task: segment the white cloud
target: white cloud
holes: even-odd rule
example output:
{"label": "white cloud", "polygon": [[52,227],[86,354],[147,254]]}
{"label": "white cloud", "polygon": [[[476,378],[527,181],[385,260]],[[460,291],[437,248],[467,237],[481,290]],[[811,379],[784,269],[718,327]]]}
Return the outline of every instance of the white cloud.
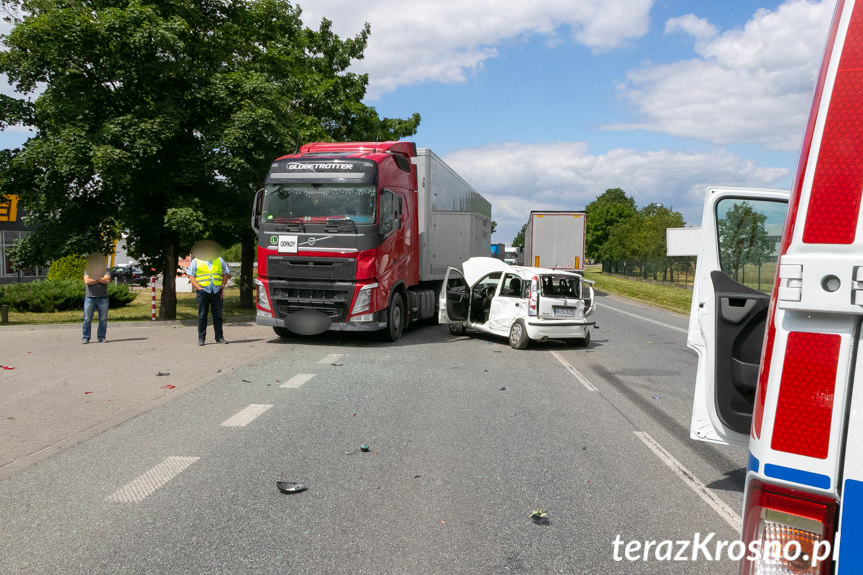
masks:
{"label": "white cloud", "polygon": [[568,142],[537,144],[525,144],[509,142],[456,151],[445,156],[446,161],[492,203],[493,217],[498,223],[497,241],[510,241],[526,221],[530,210],[555,210],[582,209],[607,188],[621,187],[642,206],[654,202],[673,207],[684,214],[688,224],[697,226],[700,222],[704,193],[710,185],[765,187],[775,187],[790,174],[788,169],[758,166],[755,162],[721,149],[703,153],[686,153],[661,150],[645,152],[627,149],[616,149],[600,155],[590,154],[586,142]]}
{"label": "white cloud", "polygon": [[668,34],[678,31],[684,32],[699,40],[710,39],[714,37],[718,34],[718,29],[705,19],[696,17],[693,13],[684,16],[672,18],[666,22],[665,33]]}
{"label": "white cloud", "polygon": [[628,74],[622,93],[632,101],[643,120],[639,122],[606,126],[611,129],[641,129],[666,133],[674,136],[701,139],[720,144],[752,143],[780,150],[795,150],[799,147],[806,123],[834,4],[829,1],[789,0],[775,10],[759,9],[743,28],[718,33],[709,22],[692,15],[671,19],[666,23],[666,32],[684,31],[694,37],[697,58],[665,65],[647,65]]}
{"label": "white cloud", "polygon": [[316,28],[323,16],[332,19],[335,32],[343,37],[356,35],[365,21],[371,23],[372,33],[363,60],[355,64],[355,71],[368,73],[370,77],[369,97],[375,98],[400,86],[428,82],[458,83],[482,67],[485,61],[498,55],[496,45],[537,35],[545,36],[552,43],[560,42],[560,34],[568,34],[572,40],[597,51],[609,50],[626,44],[629,40],[643,36],[648,30],[650,9],[654,0],[547,0],[541,4],[514,0],[415,0],[409,3],[393,0],[358,2],[354,0],[317,0],[306,4],[301,3],[305,25]]}

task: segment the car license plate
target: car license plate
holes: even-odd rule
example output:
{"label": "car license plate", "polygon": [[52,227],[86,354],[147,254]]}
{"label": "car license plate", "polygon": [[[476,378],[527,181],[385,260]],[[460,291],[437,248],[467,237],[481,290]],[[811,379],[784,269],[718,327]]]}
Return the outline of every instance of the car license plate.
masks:
{"label": "car license plate", "polygon": [[556,316],[575,317],[575,308],[563,307],[553,307],[553,315]]}

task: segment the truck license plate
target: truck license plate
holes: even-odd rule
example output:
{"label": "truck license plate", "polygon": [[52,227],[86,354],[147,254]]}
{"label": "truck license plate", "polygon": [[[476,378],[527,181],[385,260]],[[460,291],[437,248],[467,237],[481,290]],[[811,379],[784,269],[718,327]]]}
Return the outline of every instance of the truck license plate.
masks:
{"label": "truck license plate", "polygon": [[575,308],[563,307],[553,307],[553,316],[558,316],[575,317]]}

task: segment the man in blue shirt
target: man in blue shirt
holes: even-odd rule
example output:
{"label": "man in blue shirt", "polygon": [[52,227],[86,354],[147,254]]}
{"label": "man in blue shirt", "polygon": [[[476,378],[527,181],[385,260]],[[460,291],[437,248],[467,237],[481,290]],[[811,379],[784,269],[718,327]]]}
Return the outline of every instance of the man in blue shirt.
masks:
{"label": "man in blue shirt", "polygon": [[195,290],[198,308],[198,345],[202,347],[205,343],[209,309],[212,309],[215,338],[216,343],[227,343],[223,336],[222,316],[223,290],[230,275],[230,269],[225,261],[219,255],[218,244],[208,240],[199,243],[193,251],[194,258],[190,266],[188,274],[192,286]]}

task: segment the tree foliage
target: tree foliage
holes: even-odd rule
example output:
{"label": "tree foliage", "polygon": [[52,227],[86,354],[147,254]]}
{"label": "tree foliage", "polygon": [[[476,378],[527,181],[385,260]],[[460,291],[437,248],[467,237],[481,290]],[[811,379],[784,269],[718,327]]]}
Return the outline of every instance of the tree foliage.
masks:
{"label": "tree foliage", "polygon": [[609,254],[604,252],[604,247],[614,227],[633,217],[637,212],[635,200],[629,196],[620,188],[607,189],[607,190],[593,201],[587,204],[585,209],[586,225],[586,252],[585,256],[590,259],[601,260],[609,259]]}
{"label": "tree foliage", "polygon": [[178,256],[186,254],[195,241],[208,237],[228,246],[243,241],[242,287],[250,304],[254,237],[248,226],[251,201],[272,160],[308,141],[396,139],[414,134],[420,121],[418,113],[407,119],[380,118],[375,109],[363,104],[368,78],[347,71],[352,62],[362,57],[370,31],[368,24],[353,38],[340,39],[325,18],[317,29],[303,27],[299,9],[285,0],[250,0],[242,3],[213,0],[130,1],[3,0],[6,11],[21,14],[0,52],[0,72],[7,74],[20,97],[0,99],[0,126],[19,124],[31,126],[35,133],[21,149],[0,155],[0,192],[18,194],[30,220],[41,226],[16,246],[17,264],[38,264],[71,253],[106,252],[123,231],[130,254],[162,271],[165,281],[160,312],[161,318],[175,318],[176,302],[173,280]]}
{"label": "tree foliage", "polygon": [[523,248],[524,246],[526,229],[528,224],[524,224],[521,229],[518,233],[514,238],[511,245],[514,247],[519,247]]}

